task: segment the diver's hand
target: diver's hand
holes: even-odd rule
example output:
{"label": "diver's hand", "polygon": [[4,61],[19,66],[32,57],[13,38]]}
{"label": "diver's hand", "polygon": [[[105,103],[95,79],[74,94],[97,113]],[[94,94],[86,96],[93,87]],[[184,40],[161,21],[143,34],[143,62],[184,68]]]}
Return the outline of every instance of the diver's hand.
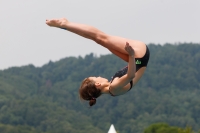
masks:
{"label": "diver's hand", "polygon": [[126,42],[125,48],[124,48],[127,52],[129,56],[134,56],[134,52],[135,53],[133,48],[130,46],[128,42]]}

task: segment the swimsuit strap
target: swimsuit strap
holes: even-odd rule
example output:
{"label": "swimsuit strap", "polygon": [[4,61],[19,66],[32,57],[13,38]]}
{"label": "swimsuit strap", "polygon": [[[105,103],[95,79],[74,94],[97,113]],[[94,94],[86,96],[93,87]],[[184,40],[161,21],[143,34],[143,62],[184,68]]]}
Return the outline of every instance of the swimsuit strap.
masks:
{"label": "swimsuit strap", "polygon": [[109,86],[109,94],[110,92],[111,96],[115,96],[115,95],[111,93],[110,88]]}
{"label": "swimsuit strap", "polygon": [[133,81],[131,79],[130,84],[131,86],[129,90],[131,90],[131,89],[133,85]]}

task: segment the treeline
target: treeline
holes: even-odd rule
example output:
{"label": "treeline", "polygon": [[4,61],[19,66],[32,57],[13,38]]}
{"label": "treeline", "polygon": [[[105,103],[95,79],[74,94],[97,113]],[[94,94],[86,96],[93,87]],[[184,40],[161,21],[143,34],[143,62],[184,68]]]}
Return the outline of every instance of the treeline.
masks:
{"label": "treeline", "polygon": [[86,77],[91,76],[101,76],[110,79],[116,71],[128,64],[113,55],[104,55],[96,58],[92,53],[84,57],[68,57],[56,62],[50,62],[41,67],[37,67],[30,65],[19,67],[13,67],[0,72],[0,132],[9,133],[13,132],[18,133],[82,133],[88,132],[103,133],[107,132],[111,124],[114,124],[119,133],[151,133],[144,129],[155,123],[167,123],[173,127],[177,127],[183,130],[187,130],[187,126],[192,127],[191,131],[197,132],[200,128],[200,81],[200,44],[189,44],[185,43],[176,45],[168,44],[162,45],[148,44],[151,54],[147,70],[142,78],[136,86],[129,92],[124,95],[116,97],[112,97],[108,95],[101,96],[94,107],[89,108],[87,102],[80,101],[78,94],[78,89],[82,80]]}

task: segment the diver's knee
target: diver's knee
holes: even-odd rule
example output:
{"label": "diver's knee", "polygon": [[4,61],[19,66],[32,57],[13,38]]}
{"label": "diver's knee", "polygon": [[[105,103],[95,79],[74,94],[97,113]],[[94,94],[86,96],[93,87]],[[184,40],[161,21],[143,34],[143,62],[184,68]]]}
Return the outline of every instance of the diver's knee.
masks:
{"label": "diver's knee", "polygon": [[106,34],[102,33],[99,34],[98,33],[94,39],[95,42],[99,44],[103,44],[107,42],[108,38]]}

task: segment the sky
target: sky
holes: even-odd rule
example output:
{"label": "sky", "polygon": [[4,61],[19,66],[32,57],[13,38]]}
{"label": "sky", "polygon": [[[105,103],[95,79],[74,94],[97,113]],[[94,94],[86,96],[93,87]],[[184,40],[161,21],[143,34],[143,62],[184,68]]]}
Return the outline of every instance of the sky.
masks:
{"label": "sky", "polygon": [[12,67],[19,67],[31,64],[37,67],[40,67],[49,62],[50,60],[54,62],[67,57],[74,56],[76,57],[81,56],[83,57],[88,54],[93,53],[98,56],[107,54],[111,54],[108,50],[92,41],[84,38],[77,35],[61,29],[49,27],[45,24],[45,19],[62,18],[66,18],[72,22],[87,24],[95,27],[108,34],[125,37],[126,38],[143,41],[148,45],[150,43],[161,44],[170,43],[174,44],[187,42],[200,43],[200,0],[99,0],[101,1],[93,0],[36,0],[32,1],[24,0],[11,1],[7,0],[0,0],[0,71]]}

